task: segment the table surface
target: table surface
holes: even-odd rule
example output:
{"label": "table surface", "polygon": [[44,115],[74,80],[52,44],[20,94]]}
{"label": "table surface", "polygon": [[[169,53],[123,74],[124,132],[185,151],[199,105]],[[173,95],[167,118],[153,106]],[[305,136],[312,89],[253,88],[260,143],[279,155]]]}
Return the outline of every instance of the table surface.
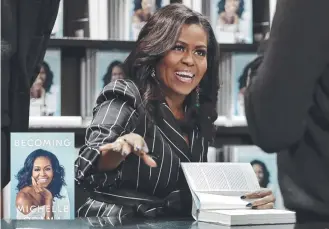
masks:
{"label": "table surface", "polygon": [[120,221],[117,219],[106,217],[89,217],[87,218],[78,218],[74,220],[54,220],[50,221],[30,220],[1,220],[1,229],[35,229],[39,228],[52,229],[78,229],[101,228],[111,228],[134,229],[188,229],[248,229],[329,229],[329,223],[295,224],[279,225],[275,225],[231,226],[233,227],[216,224],[200,222],[195,222],[192,218],[176,219],[168,219],[168,218],[148,220],[136,219],[129,219]]}

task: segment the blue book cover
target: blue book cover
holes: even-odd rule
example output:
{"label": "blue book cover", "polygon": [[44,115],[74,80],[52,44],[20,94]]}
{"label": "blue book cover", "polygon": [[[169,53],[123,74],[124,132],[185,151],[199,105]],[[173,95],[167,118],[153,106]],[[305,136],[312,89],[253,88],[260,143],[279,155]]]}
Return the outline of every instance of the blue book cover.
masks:
{"label": "blue book cover", "polygon": [[219,43],[228,44],[242,43],[249,44],[253,43],[253,21],[252,14],[253,16],[252,7],[252,0],[211,0],[211,19],[212,25],[215,31],[216,36]]}
{"label": "blue book cover", "polygon": [[64,13],[63,6],[63,1],[65,0],[61,0],[60,3],[57,16],[51,34],[51,38],[62,38],[64,36],[63,33],[63,11]]}
{"label": "blue book cover", "polygon": [[76,152],[73,133],[11,133],[11,140],[11,205],[10,218],[22,220],[41,220],[46,219],[63,220],[74,219],[75,204],[74,197],[74,163],[76,156]]}
{"label": "blue book cover", "polygon": [[96,56],[96,70],[95,97],[94,101],[96,101],[96,99],[99,94],[106,85],[112,81],[123,78],[125,77],[122,65],[129,54],[129,52],[125,52],[117,50],[112,50],[114,51],[97,51]]}
{"label": "blue book cover", "polygon": [[271,189],[276,198],[275,207],[279,209],[284,209],[282,198],[278,182],[277,159],[276,153],[269,154],[262,151],[259,147],[251,145],[253,146],[232,146],[233,152],[232,158],[233,162],[251,163],[256,175],[261,188],[266,188]]}
{"label": "blue book cover", "polygon": [[130,13],[129,18],[132,20],[128,20],[128,24],[130,29],[129,34],[129,40],[137,40],[138,35],[142,28],[146,23],[149,18],[153,15],[155,11],[164,6],[169,4],[170,0],[128,0],[127,2],[127,6],[129,10]]}
{"label": "blue book cover", "polygon": [[33,84],[30,90],[30,116],[61,116],[61,51],[58,49],[50,49],[47,50],[43,61],[41,65],[40,71]]}
{"label": "blue book cover", "polygon": [[233,53],[232,56],[232,67],[231,71],[232,81],[232,88],[233,96],[232,94],[233,108],[232,115],[235,116],[245,116],[244,105],[244,91],[246,87],[245,81],[244,80],[240,80],[242,76],[245,67],[258,56],[257,55],[256,53]]}

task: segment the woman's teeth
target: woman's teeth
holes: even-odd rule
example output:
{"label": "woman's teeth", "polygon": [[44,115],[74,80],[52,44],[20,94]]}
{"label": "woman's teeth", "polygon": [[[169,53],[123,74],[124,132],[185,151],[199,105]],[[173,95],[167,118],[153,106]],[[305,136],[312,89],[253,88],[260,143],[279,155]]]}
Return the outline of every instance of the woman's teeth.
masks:
{"label": "woman's teeth", "polygon": [[190,72],[177,72],[175,73],[178,79],[183,82],[187,83],[192,82],[192,80],[194,76],[195,75]]}
{"label": "woman's teeth", "polygon": [[39,181],[38,179],[39,183],[46,183],[48,179],[39,179]]}

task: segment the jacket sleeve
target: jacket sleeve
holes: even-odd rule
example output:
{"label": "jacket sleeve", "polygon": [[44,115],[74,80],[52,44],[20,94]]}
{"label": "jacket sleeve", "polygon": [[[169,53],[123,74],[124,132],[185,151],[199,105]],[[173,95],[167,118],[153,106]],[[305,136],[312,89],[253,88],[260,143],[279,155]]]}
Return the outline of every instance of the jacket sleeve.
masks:
{"label": "jacket sleeve", "polygon": [[307,116],[308,111],[312,103],[312,96],[318,80],[325,69],[329,59],[329,31],[325,25],[329,20],[329,14],[326,12],[329,7],[329,1],[325,0],[318,0],[316,4],[312,1],[306,0],[279,0],[277,6],[276,13],[274,19],[268,45],[263,62],[258,70],[257,74],[252,80],[245,93],[245,109],[250,133],[255,144],[262,148],[265,152],[275,152],[289,147],[298,142],[304,133]]}
{"label": "jacket sleeve", "polygon": [[83,185],[84,188],[97,188],[111,186],[119,176],[119,168],[113,171],[101,172],[97,171],[97,165],[100,155],[99,147],[105,144],[113,142],[119,137],[134,130],[138,117],[136,110],[139,93],[136,93],[135,85],[123,80],[119,80],[106,86],[103,91],[99,96],[97,100],[97,104],[93,111],[93,119],[86,131],[85,144],[79,151],[79,155],[75,163],[75,179],[78,184]]}

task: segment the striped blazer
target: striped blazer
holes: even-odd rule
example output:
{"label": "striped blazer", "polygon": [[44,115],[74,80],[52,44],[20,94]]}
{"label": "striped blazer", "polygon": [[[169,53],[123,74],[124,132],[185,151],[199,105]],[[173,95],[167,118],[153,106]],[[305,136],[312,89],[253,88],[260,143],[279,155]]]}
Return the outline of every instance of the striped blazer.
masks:
{"label": "striped blazer", "polygon": [[[76,210],[76,217],[100,216],[113,217],[121,220],[122,217],[167,215],[173,214],[182,215],[190,214],[192,199],[185,179],[180,167],[180,162],[204,162],[207,158],[208,141],[201,134],[197,127],[188,134],[189,144],[186,143],[181,130],[172,112],[165,102],[161,102],[157,115],[152,123],[146,116],[139,90],[131,80],[117,80],[104,87],[93,110],[93,119],[86,131],[85,144],[80,150],[79,155],[75,163],[75,178],[77,185],[88,191],[90,196],[86,202]],[[157,168],[149,168],[136,154],[130,154],[115,171],[101,172],[97,171],[96,165],[101,155],[98,149],[101,145],[115,141],[117,137],[131,132],[137,133],[142,136],[147,144],[152,157],[157,163]]]}

